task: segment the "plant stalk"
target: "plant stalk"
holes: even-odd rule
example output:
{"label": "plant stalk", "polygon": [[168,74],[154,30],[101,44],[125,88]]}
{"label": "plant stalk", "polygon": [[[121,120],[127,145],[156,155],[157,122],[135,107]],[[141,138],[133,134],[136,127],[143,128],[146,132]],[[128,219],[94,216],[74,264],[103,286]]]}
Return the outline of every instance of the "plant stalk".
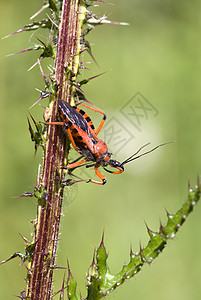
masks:
{"label": "plant stalk", "polygon": [[[60,127],[50,125],[47,132],[47,140],[41,182],[44,192],[44,201],[40,201],[38,208],[38,213],[34,238],[35,248],[32,260],[28,269],[28,280],[27,284],[26,297],[33,300],[40,299],[47,300],[52,298],[52,282],[54,269],[56,268],[55,263],[62,208],[63,190],[61,183],[64,175],[62,170],[58,177],[58,167],[64,164],[64,161],[67,161],[67,154],[65,137]],[[74,74],[74,81],[79,68],[79,58],[81,31],[83,21],[85,14],[85,7],[77,0],[63,0],[61,23],[60,24],[55,69],[55,81],[58,88],[58,92],[55,96],[50,122],[55,121],[57,113],[57,99],[61,99],[71,103],[74,92],[74,88],[70,81],[72,81],[71,74]],[[65,71],[70,68],[70,72]]]}

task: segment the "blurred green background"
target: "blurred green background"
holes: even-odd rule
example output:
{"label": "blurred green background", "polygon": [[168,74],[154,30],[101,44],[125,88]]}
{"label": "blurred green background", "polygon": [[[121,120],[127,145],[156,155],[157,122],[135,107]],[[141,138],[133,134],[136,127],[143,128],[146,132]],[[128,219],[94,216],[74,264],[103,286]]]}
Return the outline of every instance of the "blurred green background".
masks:
{"label": "blurred green background", "polygon": [[[88,99],[107,113],[109,122],[115,115],[119,121],[135,137],[120,150],[115,158],[121,161],[136,151],[140,146],[150,142],[152,146],[168,141],[175,141],[175,143],[164,147],[126,166],[126,171],[120,175],[106,174],[108,182],[105,186],[88,185],[83,183],[77,185],[64,200],[64,216],[61,227],[61,240],[58,250],[58,265],[65,266],[68,257],[72,272],[78,283],[79,290],[85,295],[85,274],[92,260],[94,248],[99,245],[103,229],[105,233],[105,242],[109,256],[108,262],[111,272],[118,272],[124,263],[129,262],[129,252],[131,243],[135,253],[139,250],[139,242],[143,247],[148,243],[148,237],[144,223],[145,220],[152,230],[157,230],[160,222],[166,223],[165,209],[172,213],[178,210],[187,196],[188,179],[194,185],[201,166],[201,142],[200,138],[201,90],[200,84],[201,76],[201,5],[200,1],[141,0],[116,0],[114,6],[103,4],[94,10],[99,15],[106,13],[112,21],[128,22],[130,26],[105,25],[97,27],[88,37],[93,45],[93,53],[98,63],[99,69],[92,61],[89,71],[84,72],[84,77],[89,77],[104,71],[109,72],[92,82],[85,89]],[[36,61],[38,53],[27,53],[9,57],[4,57],[10,53],[22,50],[37,42],[36,37],[42,38],[41,32],[32,33],[28,32],[1,41],[0,54],[0,78],[1,90],[0,129],[1,144],[0,153],[1,168],[0,193],[0,260],[7,258],[16,251],[23,251],[23,242],[19,233],[31,239],[32,226],[29,221],[36,217],[36,200],[29,198],[12,198],[25,192],[31,191],[36,182],[37,170],[42,154],[40,150],[34,158],[34,147],[30,139],[26,118],[30,107],[39,97],[36,87],[42,90],[44,86],[38,67],[27,73],[27,69]],[[165,250],[151,266],[146,265],[140,273],[115,291],[107,299],[164,299],[175,299],[179,300],[200,299],[201,289],[200,281],[201,265],[200,204],[195,210],[181,229],[174,240],[169,242]],[[1,37],[13,32],[30,22],[29,18],[41,7],[42,1],[9,0],[1,2],[0,20],[1,28]],[[24,288],[25,266],[19,266],[21,262],[17,259],[0,267],[0,299],[11,299]],[[158,112],[155,117],[151,111],[146,119],[142,114],[140,132],[119,111],[137,92],[141,93]],[[36,106],[30,111],[37,120],[42,120],[43,106]],[[55,290],[60,289],[63,271],[56,271],[54,283]],[[73,193],[78,194],[69,206],[68,204]],[[42,105],[46,105],[48,100],[43,100]],[[86,54],[85,59],[92,60]]]}

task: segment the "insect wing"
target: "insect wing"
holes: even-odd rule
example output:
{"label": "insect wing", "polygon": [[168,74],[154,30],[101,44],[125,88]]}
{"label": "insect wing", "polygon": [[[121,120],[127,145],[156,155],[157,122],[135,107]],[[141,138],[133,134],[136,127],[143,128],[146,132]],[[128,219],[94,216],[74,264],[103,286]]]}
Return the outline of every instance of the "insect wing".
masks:
{"label": "insect wing", "polygon": [[91,120],[88,116],[84,111],[79,109],[80,108],[73,107],[66,102],[62,100],[58,100],[59,108],[59,113],[60,117],[65,124],[64,127],[64,131],[66,135],[67,133],[65,126],[66,127],[67,126],[70,130],[74,141],[76,146],[79,150],[78,152],[82,154],[86,157],[88,158],[88,160],[94,161],[93,149],[93,145],[97,142],[97,139],[93,130],[92,125],[93,125]]}
{"label": "insect wing", "polygon": [[64,205],[68,206],[69,205],[74,202],[77,196],[78,192],[78,187],[75,183],[74,185],[68,187],[68,185],[65,189],[64,194],[64,198],[65,200]]}
{"label": "insect wing", "polygon": [[77,111],[75,107],[73,107],[65,101],[61,100],[58,100],[59,109],[61,113],[60,116],[63,120],[64,122],[73,124],[77,127],[81,129],[89,135],[90,135],[89,128],[86,121],[85,120],[81,114]]}

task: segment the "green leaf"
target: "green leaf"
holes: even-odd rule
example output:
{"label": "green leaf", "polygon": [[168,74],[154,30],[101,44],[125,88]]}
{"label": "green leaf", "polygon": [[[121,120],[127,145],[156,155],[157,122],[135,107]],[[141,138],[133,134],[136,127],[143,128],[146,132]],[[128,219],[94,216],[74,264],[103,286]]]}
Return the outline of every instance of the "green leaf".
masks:
{"label": "green leaf", "polygon": [[68,298],[70,300],[81,300],[81,297],[79,295],[77,291],[77,283],[74,279],[70,270],[70,268],[67,269],[69,269],[68,272],[67,288],[67,292]]}
{"label": "green leaf", "polygon": [[87,278],[88,282],[88,294],[87,299],[90,300],[100,299],[105,296],[112,292],[115,288],[121,285],[125,280],[130,278],[137,274],[141,269],[145,262],[146,263],[150,264],[164,249],[168,240],[174,238],[176,233],[185,221],[188,215],[192,212],[193,208],[197,203],[200,199],[201,187],[199,180],[198,179],[198,183],[194,191],[189,187],[188,199],[177,212],[176,214],[171,214],[167,213],[167,222],[165,226],[161,225],[158,231],[156,232],[151,231],[147,225],[147,229],[150,239],[146,247],[140,249],[139,253],[134,254],[131,249],[130,256],[130,261],[127,265],[123,266],[122,270],[116,275],[112,275],[109,271],[107,264],[107,256],[106,249],[103,242],[103,237],[99,248],[97,249],[96,260],[95,264],[94,259],[92,264],[89,269]]}

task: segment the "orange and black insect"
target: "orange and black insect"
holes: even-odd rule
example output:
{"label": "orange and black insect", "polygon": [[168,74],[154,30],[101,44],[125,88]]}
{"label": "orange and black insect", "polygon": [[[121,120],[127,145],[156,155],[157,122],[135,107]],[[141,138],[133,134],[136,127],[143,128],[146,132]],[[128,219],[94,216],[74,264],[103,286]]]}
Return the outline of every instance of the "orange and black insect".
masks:
{"label": "orange and black insect", "polygon": [[[89,182],[102,185],[106,184],[106,179],[104,175],[100,172],[99,167],[101,166],[108,172],[114,174],[118,174],[124,172],[124,165],[144,155],[153,151],[164,144],[162,144],[140,155],[136,156],[139,152],[144,146],[140,148],[137,152],[121,163],[115,160],[111,159],[111,155],[105,142],[97,137],[98,134],[102,128],[106,119],[106,115],[102,112],[96,108],[91,107],[84,104],[80,105],[102,114],[103,118],[99,125],[97,131],[95,128],[90,118],[83,110],[76,106],[72,106],[65,101],[61,100],[58,100],[58,116],[59,120],[57,122],[45,123],[48,125],[62,125],[65,133],[70,140],[75,150],[82,155],[80,159],[84,157],[81,161],[77,161],[61,168],[72,169],[78,167],[88,162],[93,162],[90,166],[94,166],[95,173],[99,177],[101,181],[97,181],[89,178]],[[112,171],[105,168],[108,166],[118,169],[116,171]]]}

